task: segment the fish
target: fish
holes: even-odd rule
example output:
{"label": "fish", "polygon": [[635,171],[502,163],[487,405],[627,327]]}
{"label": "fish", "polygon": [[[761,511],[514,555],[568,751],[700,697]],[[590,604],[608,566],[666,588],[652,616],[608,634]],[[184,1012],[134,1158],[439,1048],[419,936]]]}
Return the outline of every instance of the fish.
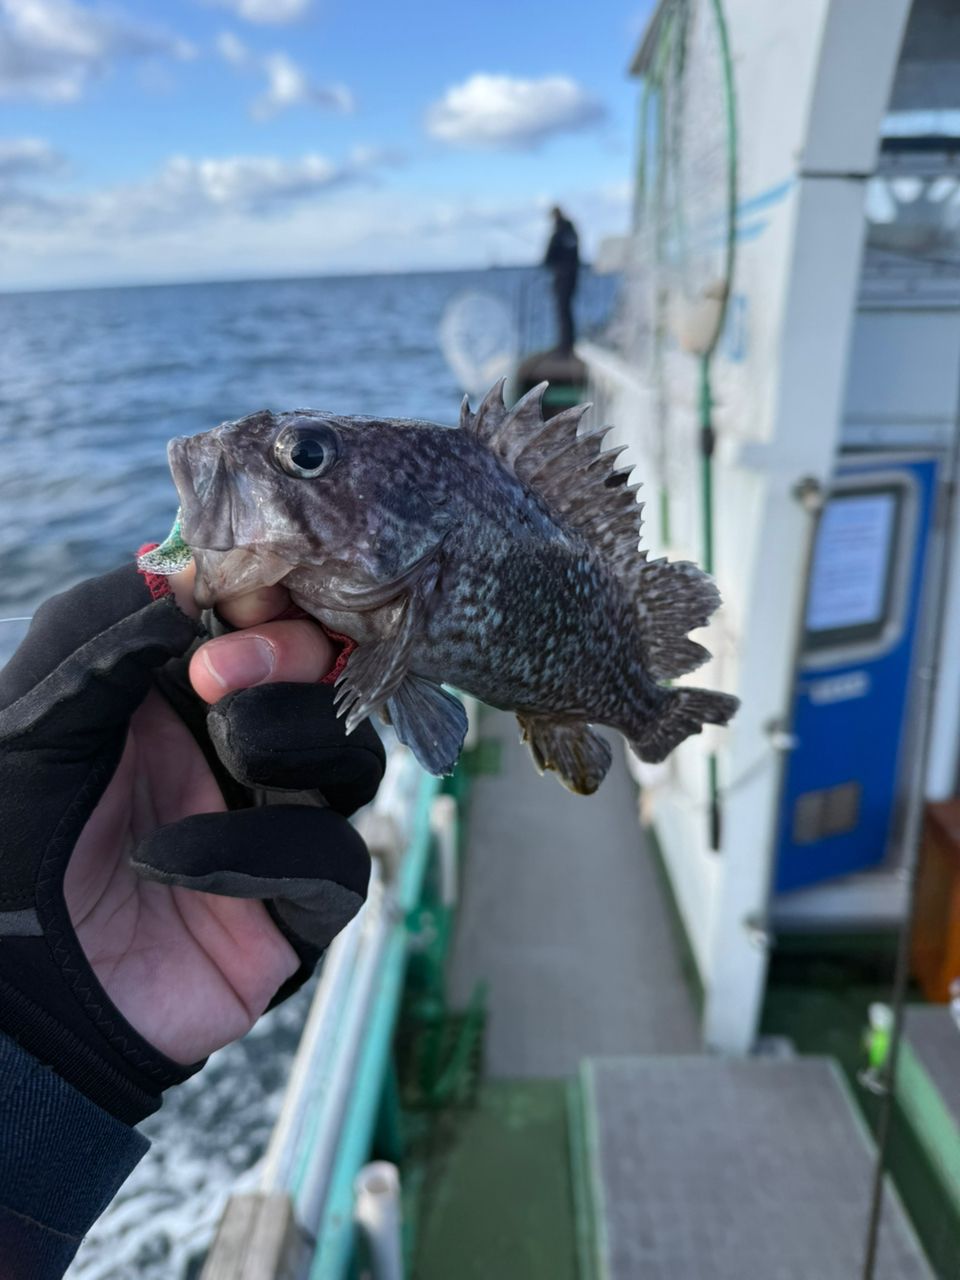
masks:
{"label": "fish", "polygon": [[[296,605],[330,632],[355,643],[337,682],[335,701],[348,733],[377,711],[428,771],[441,775],[452,771],[464,743],[468,717],[453,688],[516,715],[538,771],[553,770],[574,793],[591,794],[612,764],[611,746],[596,726],[618,731],[642,761],[658,762],[706,724],[726,725],[739,703],[733,695],[669,682],[701,665],[711,655],[687,633],[705,625],[721,602],[713,579],[692,562],[650,558],[640,547],[642,510],[620,447],[603,448],[607,427],[582,428],[588,404],[544,417],[544,382],[508,408],[501,379],[473,412],[465,396],[458,428],[420,420],[348,416],[316,410],[260,411],[197,435],[172,440],[167,453],[180,500],[176,548],[196,561],[196,600],[203,609],[255,588],[282,582]],[[147,568],[164,564],[162,547]]]}

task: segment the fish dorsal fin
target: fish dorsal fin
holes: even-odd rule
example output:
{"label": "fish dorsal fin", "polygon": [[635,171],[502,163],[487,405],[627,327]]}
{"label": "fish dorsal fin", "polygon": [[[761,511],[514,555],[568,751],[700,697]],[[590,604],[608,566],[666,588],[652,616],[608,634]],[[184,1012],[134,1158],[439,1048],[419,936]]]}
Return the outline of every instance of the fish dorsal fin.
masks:
{"label": "fish dorsal fin", "polygon": [[548,385],[545,381],[532,389],[510,410],[503,404],[504,379],[489,391],[474,414],[465,399],[461,412],[461,427],[473,433],[515,476],[539,495],[557,518],[576,530],[602,554],[612,570],[632,584],[645,559],[638,550],[642,508],[636,497],[638,487],[625,484],[630,468],[616,467],[624,446],[603,451],[602,444],[609,427],[579,430],[590,404],[575,406],[544,419],[542,401]]}
{"label": "fish dorsal fin", "polygon": [[460,427],[471,432],[484,444],[489,444],[490,439],[508,414],[503,395],[506,379],[501,377],[490,389],[478,407],[475,413],[471,411],[468,397],[465,396],[461,405]]}
{"label": "fish dorsal fin", "polygon": [[633,467],[618,465],[625,446],[602,449],[607,427],[579,429],[590,405],[575,406],[545,420],[541,406],[547,383],[534,387],[511,409],[505,408],[503,379],[492,388],[474,414],[465,400],[460,425],[474,434],[522,482],[538,494],[558,521],[580,533],[627,589],[638,608],[645,664],[654,679],[670,679],[693,670],[709,657],[707,650],[687,637],[687,632],[705,625],[721,601],[713,579],[690,562],[649,561],[639,546],[643,507],[637,500],[638,486],[627,483]]}

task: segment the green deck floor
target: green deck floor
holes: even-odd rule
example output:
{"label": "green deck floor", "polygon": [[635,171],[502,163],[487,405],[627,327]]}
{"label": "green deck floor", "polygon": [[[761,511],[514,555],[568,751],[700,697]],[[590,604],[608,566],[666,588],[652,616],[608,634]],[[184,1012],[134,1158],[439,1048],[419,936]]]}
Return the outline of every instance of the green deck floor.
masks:
{"label": "green deck floor", "polygon": [[563,1081],[497,1082],[483,1085],[476,1109],[447,1112],[437,1120],[416,1156],[424,1176],[424,1193],[420,1198],[412,1276],[418,1280],[498,1280],[578,1280],[575,1228],[568,1143],[567,1088]]}

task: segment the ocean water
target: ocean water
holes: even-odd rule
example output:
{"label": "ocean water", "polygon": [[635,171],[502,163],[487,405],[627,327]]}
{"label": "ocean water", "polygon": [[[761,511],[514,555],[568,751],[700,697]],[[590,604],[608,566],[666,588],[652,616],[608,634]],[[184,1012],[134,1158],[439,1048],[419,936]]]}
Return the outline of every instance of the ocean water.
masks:
{"label": "ocean water", "polygon": [[[196,285],[0,296],[0,613],[0,619],[30,613],[48,594],[122,563],[144,542],[164,537],[177,503],[165,460],[165,442],[260,408],[317,407],[339,412],[418,417],[454,423],[462,391],[441,352],[437,329],[447,303],[468,291],[496,296],[515,319],[521,352],[552,345],[549,287],[543,273],[528,268],[480,272]],[[162,1110],[143,1127],[155,1144],[81,1248],[70,1275],[88,1280],[177,1280],[204,1249],[229,1190],[250,1180],[268,1139],[309,999],[309,988],[263,1020],[245,1040],[216,1054],[202,1073],[170,1095]],[[614,302],[615,281],[586,274],[577,301],[582,328],[599,327]],[[0,624],[0,663],[8,654],[24,628]]]}

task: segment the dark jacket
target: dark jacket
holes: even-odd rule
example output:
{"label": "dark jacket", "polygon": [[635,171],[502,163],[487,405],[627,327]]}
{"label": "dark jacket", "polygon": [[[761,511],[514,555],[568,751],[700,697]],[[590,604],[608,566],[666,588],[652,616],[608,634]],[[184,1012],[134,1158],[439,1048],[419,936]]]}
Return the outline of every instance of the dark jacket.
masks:
{"label": "dark jacket", "polygon": [[5,1280],[59,1280],[72,1259],[84,1235],[148,1149],[150,1143],[133,1128],[112,1117],[6,1037],[0,1034],[0,1275]]}
{"label": "dark jacket", "polygon": [[574,270],[579,264],[579,252],[578,237],[575,227],[568,219],[562,218],[557,223],[548,245],[543,265],[556,270]]}

